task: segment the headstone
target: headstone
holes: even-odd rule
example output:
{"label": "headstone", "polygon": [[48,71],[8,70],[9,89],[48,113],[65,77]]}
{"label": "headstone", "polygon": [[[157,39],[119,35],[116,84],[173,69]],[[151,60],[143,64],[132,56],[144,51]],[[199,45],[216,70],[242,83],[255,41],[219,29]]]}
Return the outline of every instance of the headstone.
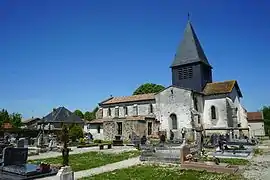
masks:
{"label": "headstone", "polygon": [[28,149],[26,148],[19,148],[6,147],[3,151],[3,166],[13,165],[17,165],[24,164],[27,162],[28,153]]}
{"label": "headstone", "polygon": [[186,145],[185,145],[181,147],[180,150],[180,163],[182,164],[187,160],[186,157],[189,153],[190,155],[190,148]]}
{"label": "headstone", "polygon": [[72,180],[76,179],[74,177],[74,173],[71,168],[70,166],[66,166],[62,167],[58,172],[57,175],[59,178],[59,180]]}
{"label": "headstone", "polygon": [[24,148],[24,144],[25,142],[24,138],[20,138],[17,142],[17,147],[20,148]]}

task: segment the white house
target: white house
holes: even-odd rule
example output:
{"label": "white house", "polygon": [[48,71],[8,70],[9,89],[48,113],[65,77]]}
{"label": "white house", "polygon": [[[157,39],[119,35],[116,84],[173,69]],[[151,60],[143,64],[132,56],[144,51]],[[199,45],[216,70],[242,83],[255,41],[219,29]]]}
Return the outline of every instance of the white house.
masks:
{"label": "white house", "polygon": [[251,135],[254,136],[265,136],[264,121],[263,113],[261,112],[248,112],[247,115],[248,119],[248,123],[251,129]]}

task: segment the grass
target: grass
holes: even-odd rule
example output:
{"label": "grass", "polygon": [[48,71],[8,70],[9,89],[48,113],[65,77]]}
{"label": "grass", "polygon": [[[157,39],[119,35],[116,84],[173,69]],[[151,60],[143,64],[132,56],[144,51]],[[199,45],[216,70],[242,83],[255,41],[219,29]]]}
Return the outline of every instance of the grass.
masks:
{"label": "grass", "polygon": [[263,155],[263,150],[258,148],[255,148],[253,151],[255,156],[258,155]]}
{"label": "grass", "polygon": [[[229,158],[219,158],[221,163],[226,163],[230,165],[248,165],[249,163],[249,161],[245,159]],[[207,161],[212,161],[213,159],[212,157],[208,157],[206,158],[202,158],[202,160]]]}
{"label": "grass", "polygon": [[[117,162],[133,157],[139,156],[140,152],[138,151],[128,151],[130,152],[125,152],[117,154],[108,154],[97,152],[90,152],[78,154],[73,154],[69,156],[69,164],[71,167],[73,171],[77,171],[89,169],[101,166],[112,163]],[[37,164],[42,161],[51,164],[62,164],[62,156],[58,156],[60,157],[49,158],[45,159],[33,160],[28,161],[31,163]]]}
{"label": "grass", "polygon": [[166,179],[175,180],[181,180],[179,179],[186,180],[225,180],[223,179],[230,180],[244,180],[244,178],[240,175],[235,175],[237,174],[232,175],[226,174],[213,173],[209,173],[205,171],[185,170],[180,170],[179,167],[168,166],[162,167],[163,166],[147,165],[141,165],[137,166],[128,168],[100,174],[90,177],[79,179],[82,180],[131,180],[129,179],[138,180],[168,180]]}

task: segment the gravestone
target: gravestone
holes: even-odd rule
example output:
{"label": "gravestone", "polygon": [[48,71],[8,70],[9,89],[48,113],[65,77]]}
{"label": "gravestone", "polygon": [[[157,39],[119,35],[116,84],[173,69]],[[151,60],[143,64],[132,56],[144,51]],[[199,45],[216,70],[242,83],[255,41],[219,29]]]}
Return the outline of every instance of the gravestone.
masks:
{"label": "gravestone", "polygon": [[63,166],[65,167],[61,167],[61,168],[58,172],[56,176],[59,177],[59,180],[72,180],[76,179],[74,177],[74,173],[71,168],[70,166]]}
{"label": "gravestone", "polygon": [[6,147],[3,152],[3,157],[1,169],[0,174],[0,179],[20,180],[33,179],[48,176],[54,175],[58,172],[54,169],[51,169],[50,166],[46,166],[48,167],[46,170],[44,165],[43,168],[39,168],[42,166],[27,163],[28,152],[28,148],[18,148]]}
{"label": "gravestone", "polygon": [[17,147],[20,148],[24,148],[25,141],[24,138],[20,138],[17,142]]}
{"label": "gravestone", "polygon": [[141,141],[140,137],[135,134],[137,133],[132,132],[131,137],[131,143],[134,144],[135,147],[138,147],[140,145]]}

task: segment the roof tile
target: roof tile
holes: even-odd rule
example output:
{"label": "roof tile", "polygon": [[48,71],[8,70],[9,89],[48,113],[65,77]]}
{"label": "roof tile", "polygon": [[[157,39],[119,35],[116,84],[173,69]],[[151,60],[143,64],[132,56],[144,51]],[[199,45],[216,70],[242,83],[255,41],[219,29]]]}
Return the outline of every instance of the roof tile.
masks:
{"label": "roof tile", "polygon": [[154,100],[155,98],[155,93],[151,93],[147,94],[143,94],[130,96],[117,97],[114,97],[104,102],[102,102],[103,105],[112,104],[121,103],[132,102],[141,101],[150,100]]}
{"label": "roof tile", "polygon": [[263,120],[263,113],[261,112],[247,112],[247,115],[248,121],[259,121]]}
{"label": "roof tile", "polygon": [[218,82],[211,83],[207,83],[203,91],[204,94],[207,95],[223,94],[232,92],[233,89],[236,83],[235,79],[230,81]]}

